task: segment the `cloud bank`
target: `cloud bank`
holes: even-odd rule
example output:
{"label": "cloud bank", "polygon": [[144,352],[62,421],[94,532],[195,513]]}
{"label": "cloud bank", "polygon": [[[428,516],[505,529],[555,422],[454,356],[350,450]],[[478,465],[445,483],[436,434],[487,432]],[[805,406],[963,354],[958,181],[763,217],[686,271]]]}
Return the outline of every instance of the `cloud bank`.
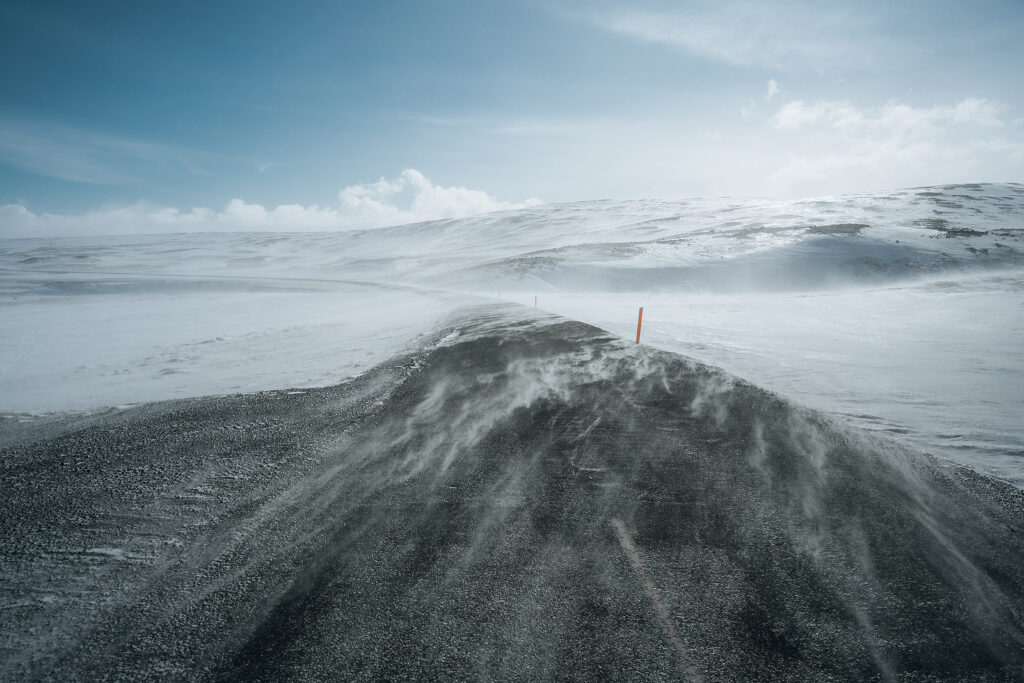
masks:
{"label": "cloud bank", "polygon": [[1020,141],[1019,122],[1004,117],[1004,106],[982,98],[966,98],[955,104],[920,107],[894,102],[874,107],[861,107],[846,100],[828,100],[813,102],[794,100],[781,105],[766,124],[776,144],[787,151],[766,181],[773,192],[781,194],[815,194],[834,186],[854,187],[865,178],[874,178],[878,189],[900,185],[904,178],[915,178],[922,184],[960,181],[965,179],[1004,181],[1011,177],[977,177],[986,169],[1000,168],[1006,174],[1024,165],[1024,143]]}
{"label": "cloud bank", "polygon": [[531,199],[518,203],[496,200],[483,191],[457,186],[446,187],[432,183],[425,175],[414,169],[406,169],[398,177],[345,187],[338,193],[338,205],[328,206],[289,204],[269,208],[237,198],[228,202],[223,209],[195,208],[185,211],[176,208],[156,206],[144,201],[125,206],[108,207],[81,214],[34,213],[20,204],[0,205],[0,237],[33,237],[96,234],[127,234],[216,231],[317,231],[371,228],[445,218],[459,218],[493,211],[522,208],[539,204],[541,200]]}

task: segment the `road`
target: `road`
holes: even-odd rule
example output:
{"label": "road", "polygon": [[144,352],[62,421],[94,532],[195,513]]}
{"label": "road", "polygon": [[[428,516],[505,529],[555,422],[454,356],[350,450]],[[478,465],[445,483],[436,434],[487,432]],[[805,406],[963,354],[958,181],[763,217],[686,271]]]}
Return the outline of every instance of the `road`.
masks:
{"label": "road", "polygon": [[625,342],[592,327],[514,306],[488,305],[464,310],[420,348],[337,387],[203,398],[155,404],[20,434],[0,451],[0,602],[0,678],[5,680],[154,678],[224,680],[344,679],[921,680],[983,680],[1024,677],[1024,492],[877,439],[688,359]]}

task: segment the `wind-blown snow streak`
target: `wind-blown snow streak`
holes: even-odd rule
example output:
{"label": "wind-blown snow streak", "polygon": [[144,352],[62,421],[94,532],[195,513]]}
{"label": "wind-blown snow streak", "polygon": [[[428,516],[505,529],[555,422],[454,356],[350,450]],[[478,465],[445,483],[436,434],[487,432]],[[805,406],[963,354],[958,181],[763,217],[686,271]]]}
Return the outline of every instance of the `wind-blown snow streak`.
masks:
{"label": "wind-blown snow streak", "polygon": [[685,679],[688,683],[702,683],[704,679],[693,659],[683,639],[677,631],[670,614],[660,596],[660,592],[643,563],[642,558],[623,522],[616,518],[612,518],[610,522],[624,551],[629,559],[633,569],[661,624],[666,636],[679,653],[682,660],[682,668]]}

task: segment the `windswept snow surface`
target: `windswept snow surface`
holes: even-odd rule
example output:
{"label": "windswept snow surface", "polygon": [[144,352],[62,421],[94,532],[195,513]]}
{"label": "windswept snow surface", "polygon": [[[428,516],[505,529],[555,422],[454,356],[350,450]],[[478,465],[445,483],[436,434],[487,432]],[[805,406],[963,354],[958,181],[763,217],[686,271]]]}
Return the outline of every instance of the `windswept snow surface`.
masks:
{"label": "windswept snow surface", "polygon": [[1024,185],[972,184],[779,203],[755,200],[607,201],[554,205],[367,231],[296,234],[236,233],[2,241],[0,247],[0,410],[16,421],[54,411],[83,411],[175,397],[332,384],[413,345],[451,310],[483,297],[534,305],[627,336],[634,334],[637,307],[645,306],[643,342],[705,361],[815,408],[823,409],[917,447],[1024,487]]}

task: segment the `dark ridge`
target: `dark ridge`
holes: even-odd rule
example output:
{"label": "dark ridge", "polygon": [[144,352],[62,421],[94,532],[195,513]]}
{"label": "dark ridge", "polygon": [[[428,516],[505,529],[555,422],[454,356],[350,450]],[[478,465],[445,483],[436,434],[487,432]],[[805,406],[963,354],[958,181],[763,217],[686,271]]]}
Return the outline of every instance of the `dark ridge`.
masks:
{"label": "dark ridge", "polygon": [[937,218],[923,218],[912,221],[914,225],[938,231],[945,230],[948,223],[947,219]]}
{"label": "dark ridge", "polygon": [[811,234],[829,235],[857,235],[870,226],[866,224],[847,223],[839,224],[813,226],[809,226],[804,229]]}
{"label": "dark ridge", "polygon": [[969,228],[961,227],[951,227],[948,220],[941,218],[925,218],[914,220],[912,224],[942,233],[947,237],[966,237],[983,236],[990,233],[987,231],[980,231]]}
{"label": "dark ridge", "polygon": [[944,230],[946,237],[963,236],[983,236],[989,233],[985,231],[979,231],[968,228],[952,228]]}
{"label": "dark ridge", "polygon": [[985,188],[982,184],[974,183],[964,183],[962,184],[953,184],[941,186],[943,190],[970,190],[981,191]]}
{"label": "dark ridge", "polygon": [[235,680],[560,679],[589,680],[1010,680],[1024,675],[1024,492],[847,428],[733,377],[679,356],[624,343],[593,327],[511,308],[480,307],[452,321],[448,341],[387,363],[346,385],[294,394],[275,392],[174,402],[34,443],[0,450],[4,621],[0,627],[0,677],[7,679],[159,678]]}

